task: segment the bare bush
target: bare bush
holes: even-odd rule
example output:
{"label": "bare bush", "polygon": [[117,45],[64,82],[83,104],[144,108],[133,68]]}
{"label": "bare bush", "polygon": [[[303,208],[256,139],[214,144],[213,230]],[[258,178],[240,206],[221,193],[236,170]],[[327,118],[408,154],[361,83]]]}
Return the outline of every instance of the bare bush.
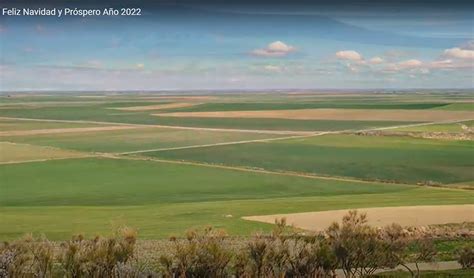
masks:
{"label": "bare bush", "polygon": [[73,237],[73,239],[62,244],[61,248],[62,252],[59,259],[64,276],[72,278],[87,277],[114,277],[118,267],[123,267],[133,255],[137,234],[135,230],[126,227],[119,230],[114,237],[108,238],[97,237],[91,240],[87,240],[81,235]]}
{"label": "bare bush", "polygon": [[315,236],[300,236],[292,229],[287,227],[285,219],[276,220],[275,227],[270,236],[256,235],[252,239],[237,255],[237,263],[234,264],[236,277],[333,277],[337,264],[336,260],[326,242]]}
{"label": "bare bush", "polygon": [[163,256],[158,260],[163,272],[166,277],[226,277],[229,270],[229,265],[232,255],[231,251],[225,246],[224,241],[226,235],[223,231],[210,228],[206,228],[203,233],[195,230],[188,231],[186,241],[180,241],[175,238],[170,238],[174,243],[174,247],[173,254]]}
{"label": "bare bush", "polygon": [[462,267],[463,269],[467,269],[474,268],[474,248],[471,246],[464,246],[464,247],[458,250],[457,249],[458,257],[458,262]]}
{"label": "bare bush", "polygon": [[[123,228],[110,237],[98,237],[86,240],[82,235],[74,236],[71,240],[55,245],[43,237],[34,238],[31,234],[13,242],[0,245],[0,278],[13,277],[67,277],[71,278],[94,277],[132,278],[139,277],[260,277],[277,278],[312,277],[316,278],[335,277],[336,269],[342,269],[346,277],[366,277],[372,275],[378,269],[395,267],[401,265],[414,277],[420,277],[419,263],[434,261],[437,254],[433,239],[429,233],[415,233],[396,224],[381,228],[368,226],[366,215],[353,210],[342,218],[342,223],[334,223],[322,233],[312,234],[301,234],[296,230],[288,226],[284,218],[277,221],[271,234],[257,234],[250,238],[242,240],[238,248],[230,244],[232,241],[224,231],[210,228],[189,231],[184,239],[171,238],[170,249],[156,251],[166,254],[147,261],[134,254],[137,232],[130,228]],[[466,247],[458,251],[458,261],[465,268],[472,268],[474,264],[474,252],[472,247]]]}
{"label": "bare bush", "polygon": [[5,242],[0,250],[0,273],[4,273],[5,277],[26,277],[31,276],[43,278],[52,277],[52,269],[54,258],[54,252],[53,245],[43,236],[35,238],[31,234],[9,244]]}
{"label": "bare bush", "polygon": [[367,218],[366,214],[361,214],[353,210],[343,217],[342,224],[337,223],[333,223],[326,231],[330,245],[335,256],[346,277],[364,277],[373,274],[377,269],[397,266],[393,259],[399,251],[401,252],[403,244],[400,238],[401,235],[399,226],[392,226],[384,230],[379,230],[367,224]]}

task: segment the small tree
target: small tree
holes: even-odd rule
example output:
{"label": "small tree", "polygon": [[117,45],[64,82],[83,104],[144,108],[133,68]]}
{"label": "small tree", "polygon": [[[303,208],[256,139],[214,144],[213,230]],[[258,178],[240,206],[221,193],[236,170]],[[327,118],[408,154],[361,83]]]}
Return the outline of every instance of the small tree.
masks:
{"label": "small tree", "polygon": [[328,243],[324,239],[313,237],[303,237],[297,238],[291,249],[289,263],[290,263],[288,273],[290,277],[335,277],[335,270],[337,267],[337,261]]}
{"label": "small tree", "polygon": [[420,238],[415,240],[415,254],[416,254],[413,259],[416,269],[416,273],[415,277],[420,277],[419,263],[424,262],[434,262],[437,254],[436,246],[431,238]]}
{"label": "small tree", "polygon": [[346,277],[368,276],[374,273],[377,269],[385,267],[393,267],[392,257],[388,252],[393,244],[387,244],[376,228],[372,227],[367,224],[367,218],[366,214],[359,214],[357,211],[353,210],[343,217],[342,224],[334,223],[325,231],[329,237],[330,245],[335,256]]}

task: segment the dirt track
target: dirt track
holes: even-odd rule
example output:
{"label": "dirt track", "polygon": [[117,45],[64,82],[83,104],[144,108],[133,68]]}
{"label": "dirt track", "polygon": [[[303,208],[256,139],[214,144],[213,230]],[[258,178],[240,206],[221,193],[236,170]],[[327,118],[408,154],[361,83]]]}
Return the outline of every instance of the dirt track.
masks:
{"label": "dirt track", "polygon": [[257,139],[237,141],[226,142],[207,144],[195,145],[176,147],[164,148],[160,148],[144,150],[135,151],[120,153],[121,155],[128,154],[133,154],[151,152],[160,151],[179,150],[184,149],[197,148],[217,146],[231,145],[251,143],[262,142],[268,142],[280,140],[295,139],[300,138],[320,136],[328,134],[333,134],[339,132],[321,132],[319,133],[311,133],[304,135],[297,135],[282,137],[271,138]]}
{"label": "dirt track", "polygon": [[[474,222],[474,205],[443,205],[441,206],[413,206],[395,207],[367,208],[359,209],[360,212],[366,212],[369,220],[369,224],[376,226],[384,226],[396,222],[403,226],[425,226],[435,224],[462,223],[463,222]],[[288,224],[305,230],[318,231],[325,229],[333,222],[341,219],[349,210],[334,210],[332,211],[311,212],[288,214],[282,214],[244,217],[242,219],[274,224],[275,219],[286,218]]]}
{"label": "dirt track", "polygon": [[443,121],[456,120],[470,118],[474,118],[474,112],[468,111],[453,111],[431,110],[371,110],[349,109],[300,109],[298,110],[279,110],[257,111],[227,111],[205,112],[184,112],[162,113],[152,114],[156,116],[177,117],[196,117],[219,118],[277,118],[286,119],[309,120],[343,120],[372,121],[375,119],[378,121]]}

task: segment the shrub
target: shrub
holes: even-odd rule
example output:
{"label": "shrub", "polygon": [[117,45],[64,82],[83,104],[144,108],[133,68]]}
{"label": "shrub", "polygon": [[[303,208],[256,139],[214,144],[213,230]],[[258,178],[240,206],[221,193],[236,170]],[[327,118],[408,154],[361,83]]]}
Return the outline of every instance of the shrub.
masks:
{"label": "shrub", "polygon": [[34,276],[43,278],[52,276],[52,269],[54,258],[54,249],[52,243],[50,242],[43,236],[36,238],[31,235],[27,235],[22,238],[9,244],[5,242],[0,249],[0,274],[2,274],[6,277],[28,277],[34,275]]}
{"label": "shrub", "polygon": [[315,236],[301,236],[294,232],[294,230],[286,227],[286,221],[283,219],[276,221],[275,227],[270,236],[255,235],[239,253],[236,257],[236,263],[234,263],[236,277],[333,277],[337,264],[335,257],[332,253],[327,242],[322,239]]}
{"label": "shrub", "polygon": [[130,228],[123,228],[111,238],[107,238],[97,237],[91,240],[87,240],[81,235],[73,237],[72,240],[63,243],[61,247],[62,253],[59,259],[63,272],[64,276],[72,278],[85,277],[113,277],[114,272],[118,271],[117,269],[124,266],[133,255],[137,235],[136,231]]}
{"label": "shrub", "polygon": [[393,227],[380,231],[375,228],[368,225],[366,214],[360,214],[354,210],[343,217],[342,224],[334,223],[326,230],[328,237],[329,243],[335,256],[339,266],[343,270],[346,277],[368,276],[374,273],[376,269],[387,267],[394,267],[393,257],[398,247],[398,242],[399,236],[398,231],[398,227]]}
{"label": "shrub", "polygon": [[335,270],[337,267],[337,260],[327,242],[323,240],[315,238],[301,238],[296,240],[295,245],[291,248],[290,257],[290,266],[288,273],[290,277],[331,277],[335,276]]}
{"label": "shrub", "polygon": [[173,254],[160,257],[159,264],[163,272],[166,277],[226,277],[229,270],[229,265],[232,255],[229,249],[225,246],[224,242],[226,234],[220,230],[215,230],[211,228],[206,228],[203,233],[195,230],[188,231],[186,241],[180,241],[175,238],[170,239],[174,244]]}
{"label": "shrub", "polygon": [[[122,228],[111,237],[98,237],[86,240],[82,235],[75,236],[70,240],[55,246],[44,237],[34,238],[31,234],[13,242],[0,245],[0,277],[67,277],[71,278],[94,277],[132,278],[141,277],[277,277],[335,277],[335,270],[341,267],[346,277],[367,277],[382,268],[393,268],[399,265],[404,266],[412,277],[419,277],[420,273],[418,266],[420,262],[432,262],[437,254],[433,240],[428,234],[412,234],[395,223],[380,229],[368,226],[366,215],[351,210],[343,219],[341,224],[334,223],[322,233],[310,235],[302,235],[287,225],[284,219],[278,220],[271,234],[257,234],[250,238],[243,240],[243,248],[232,248],[225,232],[210,228],[188,231],[185,239],[171,238],[171,249],[158,259],[142,260],[134,255],[137,232],[130,228]],[[458,261],[465,268],[472,268],[474,264],[474,251],[471,245],[458,250]]]}
{"label": "shrub", "polygon": [[458,255],[458,263],[461,265],[463,269],[467,269],[474,268],[474,250],[472,246],[464,246],[464,247],[460,249],[457,251]]}

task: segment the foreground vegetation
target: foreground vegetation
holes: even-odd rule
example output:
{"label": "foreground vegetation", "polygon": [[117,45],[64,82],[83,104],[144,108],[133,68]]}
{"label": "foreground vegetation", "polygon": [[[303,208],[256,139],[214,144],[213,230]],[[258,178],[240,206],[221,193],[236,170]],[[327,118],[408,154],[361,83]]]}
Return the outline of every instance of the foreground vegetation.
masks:
{"label": "foreground vegetation", "polygon": [[[81,235],[74,236],[71,240],[57,244],[42,237],[35,238],[30,235],[9,243],[4,243],[0,248],[0,277],[188,277],[333,277],[337,275],[347,277],[367,277],[388,268],[402,267],[406,272],[392,272],[390,277],[396,276],[423,277],[424,273],[419,270],[419,263],[436,261],[438,251],[431,234],[411,232],[394,223],[381,229],[368,226],[366,215],[351,210],[343,219],[341,223],[334,223],[322,233],[311,235],[301,234],[287,227],[284,219],[278,220],[271,234],[256,234],[237,249],[228,244],[226,232],[209,228],[201,232],[194,230],[189,231],[184,239],[171,237],[170,250],[153,250],[161,255],[145,259],[136,248],[137,231],[130,228],[121,228],[112,237],[96,237],[92,239],[86,239]],[[474,247],[468,244],[456,250],[456,257],[461,267],[467,270],[458,273],[473,273],[470,269],[474,267]],[[381,277],[388,275],[381,273]]]}

